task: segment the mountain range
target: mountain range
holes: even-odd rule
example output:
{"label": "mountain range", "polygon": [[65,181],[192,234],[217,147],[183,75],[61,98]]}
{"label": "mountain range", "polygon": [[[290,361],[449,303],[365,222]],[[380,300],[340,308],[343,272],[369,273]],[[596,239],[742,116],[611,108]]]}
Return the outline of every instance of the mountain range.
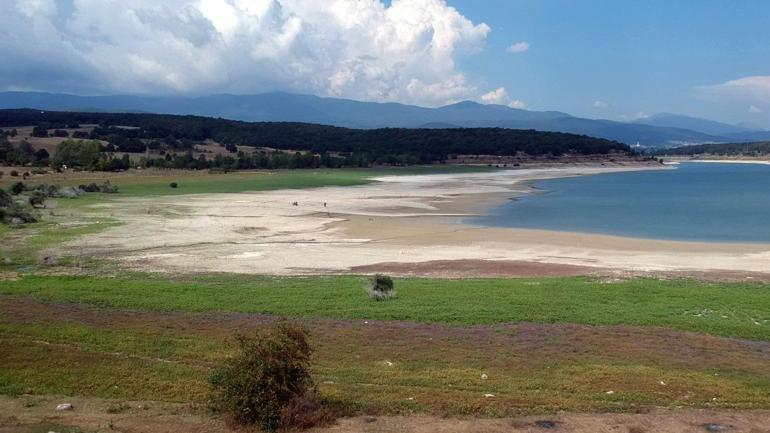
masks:
{"label": "mountain range", "polygon": [[207,116],[247,121],[289,121],[313,123],[364,129],[386,127],[425,128],[470,127],[496,127],[574,133],[615,140],[631,145],[650,147],[668,147],[689,144],[770,140],[770,131],[679,115],[664,113],[632,122],[619,122],[610,120],[581,118],[557,111],[535,111],[516,109],[501,105],[487,105],[469,101],[433,108],[395,103],[378,103],[277,92],[254,95],[230,95],[226,94],[192,97],[168,96],[82,96],[36,92],[0,92],[0,108],[31,108],[43,110],[115,112],[140,112]]}

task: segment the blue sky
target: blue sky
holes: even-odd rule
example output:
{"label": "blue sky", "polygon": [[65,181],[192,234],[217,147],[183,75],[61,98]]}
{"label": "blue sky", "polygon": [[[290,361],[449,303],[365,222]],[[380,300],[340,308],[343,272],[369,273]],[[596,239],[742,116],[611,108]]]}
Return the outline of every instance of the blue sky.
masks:
{"label": "blue sky", "polygon": [[[706,0],[653,0],[635,1],[603,0],[580,1],[560,0],[454,0],[450,3],[475,22],[484,20],[492,29],[487,39],[487,48],[477,56],[464,58],[460,66],[470,74],[505,87],[511,96],[526,102],[532,109],[555,109],[592,117],[607,117],[615,119],[640,113],[674,112],[708,117],[731,122],[752,121],[768,125],[769,101],[723,95],[705,95],[701,87],[717,85],[744,77],[770,75],[770,2],[757,0],[726,1]],[[530,50],[517,54],[505,54],[505,47],[517,41],[528,41]],[[751,105],[760,110],[765,113],[749,113]]]}
{"label": "blue sky", "polygon": [[557,110],[586,117],[628,120],[661,112],[688,114],[732,123],[750,122],[770,129],[770,0],[323,0],[1,0],[0,15],[0,90],[30,90],[88,94],[178,94],[253,93],[277,90],[363,100],[437,106],[466,99],[536,110]]}

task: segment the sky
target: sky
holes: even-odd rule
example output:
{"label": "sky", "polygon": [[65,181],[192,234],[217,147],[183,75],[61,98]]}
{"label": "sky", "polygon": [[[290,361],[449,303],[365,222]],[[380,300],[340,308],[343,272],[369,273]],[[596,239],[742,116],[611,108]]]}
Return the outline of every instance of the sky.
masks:
{"label": "sky", "polygon": [[435,106],[466,100],[537,110],[556,110],[586,117],[629,121],[665,111],[734,123],[745,122],[770,129],[770,2],[765,0],[358,0],[0,0],[0,90],[27,90],[85,94],[196,95],[218,93],[250,94],[276,90],[364,100]]}

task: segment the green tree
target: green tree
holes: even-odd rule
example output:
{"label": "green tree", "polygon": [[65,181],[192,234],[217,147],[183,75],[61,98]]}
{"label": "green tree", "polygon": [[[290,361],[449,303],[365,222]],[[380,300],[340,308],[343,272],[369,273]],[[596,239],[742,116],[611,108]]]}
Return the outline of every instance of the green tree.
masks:
{"label": "green tree", "polygon": [[57,146],[56,151],[52,160],[52,164],[58,168],[64,165],[82,168],[88,170],[93,170],[99,162],[101,151],[101,146],[99,142],[95,140],[86,141],[82,140],[77,141],[70,139],[62,142]]}
{"label": "green tree", "polygon": [[15,151],[13,147],[9,141],[4,136],[0,136],[0,163],[10,164],[14,162],[10,160],[15,158]]}

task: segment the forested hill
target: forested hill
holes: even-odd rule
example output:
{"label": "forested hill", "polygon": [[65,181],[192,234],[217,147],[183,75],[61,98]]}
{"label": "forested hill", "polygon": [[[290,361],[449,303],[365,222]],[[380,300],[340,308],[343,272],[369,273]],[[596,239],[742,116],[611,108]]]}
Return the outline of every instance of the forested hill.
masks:
{"label": "forested hill", "polygon": [[678,155],[685,155],[689,156],[694,155],[708,154],[713,155],[736,156],[741,155],[747,156],[770,155],[770,142],[764,141],[765,142],[743,143],[718,143],[686,146],[670,149],[660,150],[657,154]]}
{"label": "forested hill", "polygon": [[525,154],[533,156],[574,154],[591,155],[632,152],[627,145],[614,141],[573,134],[494,128],[407,129],[403,128],[354,129],[303,123],[277,122],[245,122],[206,117],[129,113],[99,113],[55,112],[32,110],[0,110],[0,127],[28,126],[33,125],[48,129],[63,128],[86,124],[98,124],[87,138],[100,138],[111,142],[128,140],[145,143],[150,140],[166,139],[200,141],[211,139],[225,146],[247,146],[308,151],[317,153],[332,152],[365,153],[377,159],[382,156],[409,155],[424,163],[443,160],[450,155],[510,155]]}

